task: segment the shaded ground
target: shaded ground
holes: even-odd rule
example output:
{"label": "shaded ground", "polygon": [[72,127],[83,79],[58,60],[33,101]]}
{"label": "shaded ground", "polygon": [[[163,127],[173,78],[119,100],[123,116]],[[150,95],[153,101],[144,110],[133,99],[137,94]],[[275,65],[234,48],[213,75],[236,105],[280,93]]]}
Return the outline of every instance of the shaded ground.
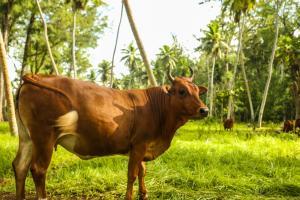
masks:
{"label": "shaded ground", "polygon": [[[4,192],[0,192],[0,199],[3,200],[11,200],[15,199],[15,194],[13,193]],[[34,200],[34,196],[32,195],[28,196],[26,196],[26,199],[29,200]]]}
{"label": "shaded ground", "polygon": [[[82,196],[80,197],[64,197],[59,195],[57,196],[48,196],[48,199],[55,200],[90,200],[95,199],[100,200],[104,200],[105,198],[98,197],[96,198],[91,198]],[[15,199],[15,195],[14,193],[4,192],[0,192],[0,200],[13,200]],[[35,200],[35,195],[33,194],[26,194],[26,200]]]}

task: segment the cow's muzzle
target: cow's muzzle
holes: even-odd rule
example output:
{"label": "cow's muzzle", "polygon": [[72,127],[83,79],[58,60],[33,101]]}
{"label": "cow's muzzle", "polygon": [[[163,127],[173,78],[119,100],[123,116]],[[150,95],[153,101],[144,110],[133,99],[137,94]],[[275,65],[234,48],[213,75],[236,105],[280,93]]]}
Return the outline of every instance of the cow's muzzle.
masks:
{"label": "cow's muzzle", "polygon": [[206,107],[202,107],[204,108],[200,108],[199,113],[201,117],[207,117],[208,113],[209,113],[209,109]]}

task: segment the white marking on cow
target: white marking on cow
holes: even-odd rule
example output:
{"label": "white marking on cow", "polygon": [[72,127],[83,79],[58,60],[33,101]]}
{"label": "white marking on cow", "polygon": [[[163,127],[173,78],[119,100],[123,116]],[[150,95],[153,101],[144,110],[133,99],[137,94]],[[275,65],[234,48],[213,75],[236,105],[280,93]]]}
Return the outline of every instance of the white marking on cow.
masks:
{"label": "white marking on cow", "polygon": [[56,121],[56,125],[62,133],[75,133],[77,128],[78,115],[77,111],[73,110],[59,117]]}
{"label": "white marking on cow", "polygon": [[61,132],[58,137],[56,143],[64,147],[65,149],[81,158],[82,159],[90,159],[96,157],[96,156],[83,155],[77,154],[79,153],[75,151],[75,147],[76,143],[80,140],[80,137],[78,133],[76,133],[78,119],[78,115],[77,111],[71,111],[59,117],[56,121],[56,126]]}
{"label": "white marking on cow", "polygon": [[76,133],[61,133],[58,138],[56,143],[62,146],[67,150],[72,153],[76,155],[80,158],[84,160],[90,159],[96,157],[96,156],[85,155],[81,155],[77,152],[76,152],[74,148],[76,144],[76,142],[80,139],[78,134]]}

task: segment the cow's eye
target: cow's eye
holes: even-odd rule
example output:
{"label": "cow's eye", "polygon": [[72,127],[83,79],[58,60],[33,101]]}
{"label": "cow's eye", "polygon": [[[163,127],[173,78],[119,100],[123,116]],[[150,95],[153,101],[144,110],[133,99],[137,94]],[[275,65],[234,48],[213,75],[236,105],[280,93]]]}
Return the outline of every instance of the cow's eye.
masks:
{"label": "cow's eye", "polygon": [[186,96],[186,90],[184,89],[179,89],[179,95],[182,96]]}

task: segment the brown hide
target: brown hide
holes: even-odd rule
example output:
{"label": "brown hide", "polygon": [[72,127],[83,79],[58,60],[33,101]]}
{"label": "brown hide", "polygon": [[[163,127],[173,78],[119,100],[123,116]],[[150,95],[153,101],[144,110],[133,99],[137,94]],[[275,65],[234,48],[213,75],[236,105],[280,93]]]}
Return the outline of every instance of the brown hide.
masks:
{"label": "brown hide", "polygon": [[87,159],[98,156],[118,154],[129,154],[127,191],[125,199],[132,199],[132,186],[137,176],[139,177],[139,191],[142,199],[147,199],[147,192],[144,184],[145,166],[143,162],[154,159],[168,149],[176,130],[187,122],[189,118],[197,116],[206,117],[208,112],[206,105],[200,100],[199,96],[207,91],[205,87],[193,85],[191,78],[175,78],[170,88],[164,87],[156,87],[143,90],[117,90],[98,86],[92,83],[56,76],[27,75],[23,77],[24,83],[20,89],[18,97],[18,108],[19,126],[23,131],[20,135],[20,142],[18,154],[13,163],[16,179],[17,199],[23,199],[25,195],[24,183],[29,166],[35,183],[38,198],[46,198],[45,183],[45,175],[50,162],[53,149],[56,145],[61,145],[71,152],[83,159]]}
{"label": "brown hide", "polygon": [[225,119],[223,123],[224,129],[227,130],[232,130],[234,122],[233,119],[229,118],[230,119]]}
{"label": "brown hide", "polygon": [[285,122],[284,120],[284,125],[283,130],[284,132],[288,132],[293,131],[293,121],[291,120],[286,120]]}

